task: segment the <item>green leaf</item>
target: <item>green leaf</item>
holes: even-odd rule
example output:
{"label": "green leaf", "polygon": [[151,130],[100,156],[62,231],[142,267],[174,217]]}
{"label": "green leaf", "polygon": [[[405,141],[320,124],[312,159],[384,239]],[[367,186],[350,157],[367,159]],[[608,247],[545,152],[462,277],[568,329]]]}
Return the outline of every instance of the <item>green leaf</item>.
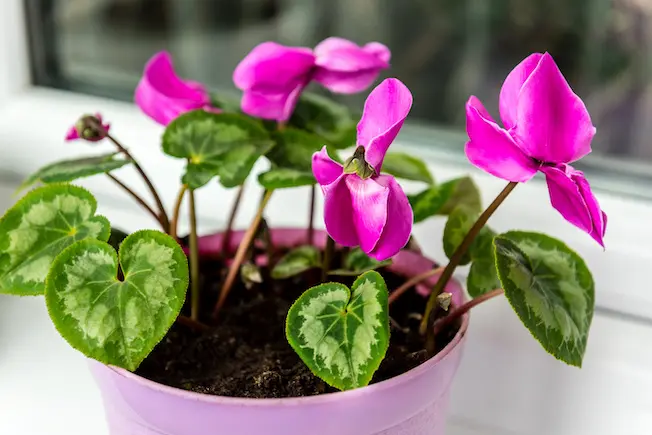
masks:
{"label": "green leaf", "polygon": [[309,172],[312,170],[312,157],[314,153],[322,149],[326,144],[323,139],[316,135],[302,130],[288,127],[280,131],[274,132],[273,136],[276,141],[275,147],[267,154],[267,158],[276,166]]}
{"label": "green leaf", "polygon": [[290,308],[286,323],[286,335],[289,343],[313,373],[330,385],[341,390],[353,389],[367,385],[383,359],[388,348],[389,338],[388,291],[382,276],[374,271],[369,271],[357,278],[352,287],[352,293],[346,285],[338,283],[325,283],[307,290]]}
{"label": "green leaf", "polygon": [[38,182],[46,184],[53,183],[69,182],[77,179],[110,172],[132,162],[129,160],[116,158],[117,153],[112,153],[99,156],[68,160],[64,160],[47,165],[41,168],[27,178],[18,189],[19,191],[29,187]]}
{"label": "green leaf", "polygon": [[498,288],[502,286],[498,277],[495,262],[495,253],[493,240],[495,236],[495,232],[485,226],[480,232],[470,247],[470,253],[472,260],[467,279],[467,290],[470,296],[474,298]]}
{"label": "green leaf", "polygon": [[432,186],[417,194],[408,196],[408,198],[413,209],[415,223],[420,222],[435,215],[448,215],[458,206],[464,206],[471,211],[479,213],[483,210],[479,192],[473,181],[468,177],[461,177],[463,178],[454,179],[437,186]]}
{"label": "green leaf", "polygon": [[170,156],[187,159],[186,173],[182,179],[192,189],[196,189],[206,184],[212,177],[219,176],[221,184],[228,188],[243,184],[259,157],[267,153],[274,145],[267,132],[260,123],[244,115],[229,113],[214,113],[201,110],[195,110],[179,116],[168,125],[163,136],[163,151]]}
{"label": "green leaf", "polygon": [[[443,236],[443,247],[446,255],[450,259],[461,243],[477,219],[479,215],[470,211],[464,207],[456,207],[449,216],[444,229]],[[459,263],[461,265],[468,264],[471,260],[470,248],[463,256]]]}
{"label": "green leaf", "polygon": [[[180,245],[168,235],[154,230],[142,230],[129,235],[121,244],[119,254],[107,243],[90,239],[78,242],[64,250],[55,260],[47,279],[46,302],[49,313],[58,331],[71,346],[89,357],[104,363],[118,366],[134,371],[166,333],[178,315],[183,305],[188,284],[188,266],[187,259]],[[123,272],[124,280],[119,277],[119,266]]]}
{"label": "green leaf", "polygon": [[294,276],[321,265],[321,255],[317,247],[305,245],[294,249],[290,251],[283,257],[282,257],[274,267],[271,273],[272,278],[277,279],[284,279]]}
{"label": "green leaf", "polygon": [[273,168],[266,172],[259,174],[258,180],[261,186],[269,190],[284,188],[290,188],[316,184],[315,183],[316,181],[312,172],[296,170],[287,168]]}
{"label": "green leaf", "polygon": [[590,272],[582,259],[562,242],[545,235],[531,232],[511,231],[495,237],[496,264],[499,277],[507,298],[520,319],[547,352],[570,365],[580,367],[585,352],[588,334],[594,311],[594,283]]}
{"label": "green leaf", "polygon": [[378,269],[393,264],[391,259],[380,261],[374,259],[370,257],[359,248],[354,248],[345,256],[343,263],[344,268],[329,271],[329,275],[348,276],[356,276],[368,271]]}
{"label": "green leaf", "polygon": [[356,140],[356,130],[357,120],[354,120],[350,112],[346,106],[337,103],[328,98],[318,95],[304,92],[298,102],[289,124],[302,130],[306,130],[319,136],[324,139],[330,144],[338,148],[346,148],[354,145]]}
{"label": "green leaf", "polygon": [[54,258],[65,248],[77,241],[87,238],[96,238],[104,241],[108,239],[110,232],[110,225],[106,218],[95,214],[97,206],[95,198],[86,190],[80,187],[66,184],[51,184],[30,191],[10,209],[6,213],[0,220],[0,292],[19,295],[41,295],[45,287],[44,282]]}
{"label": "green leaf", "polygon": [[395,177],[415,181],[421,181],[430,184],[434,184],[434,180],[431,175],[424,161],[416,157],[400,152],[388,152],[384,157],[382,171],[395,176]]}
{"label": "green leaf", "polygon": [[240,99],[237,95],[233,95],[224,93],[211,93],[210,97],[212,106],[220,109],[225,112],[230,113],[241,113]]}

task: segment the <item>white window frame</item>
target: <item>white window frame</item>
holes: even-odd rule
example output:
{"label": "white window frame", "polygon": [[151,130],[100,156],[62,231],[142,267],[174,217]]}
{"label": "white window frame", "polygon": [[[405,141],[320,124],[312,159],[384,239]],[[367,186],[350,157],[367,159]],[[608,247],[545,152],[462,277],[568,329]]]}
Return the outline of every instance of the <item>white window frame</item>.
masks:
{"label": "white window frame", "polygon": [[[597,308],[594,333],[600,336],[589,342],[589,352],[596,360],[589,374],[595,377],[613,376],[628,383],[619,386],[618,396],[652,403],[651,393],[641,394],[639,387],[652,391],[652,353],[648,350],[639,354],[638,345],[649,348],[649,341],[638,344],[629,335],[646,328],[641,337],[652,337],[652,293],[647,286],[652,258],[652,203],[601,189],[601,174],[592,174],[597,196],[609,217],[605,252],[587,235],[564,221],[550,205],[545,183],[539,178],[518,187],[489,223],[497,230],[526,229],[545,232],[564,241],[583,256],[595,276]],[[26,27],[22,0],[5,0],[0,9],[0,156],[0,183],[14,185],[33,170],[52,161],[110,149],[108,143],[90,147],[83,143],[64,143],[63,138],[67,129],[81,114],[99,111],[112,123],[112,130],[143,164],[165,196],[166,205],[170,206],[175,195],[183,163],[162,155],[159,142],[162,128],[144,116],[133,104],[31,85]],[[535,371],[558,375],[574,389],[589,387],[593,378],[581,377],[544,355],[519,324],[503,300],[487,304],[486,315],[477,315],[477,332],[472,332],[466,361],[462,367],[459,391],[453,401],[454,417],[463,433],[546,433],[526,430],[529,416],[536,415],[533,410],[521,409],[522,416],[486,403],[494,397],[489,392],[496,390],[501,402],[508,403],[512,394],[528,394],[522,388],[541,390],[544,379],[533,379],[534,373],[509,373],[514,356],[526,352],[525,358]],[[404,137],[393,147],[416,153],[426,160],[438,180],[472,174],[487,204],[502,188],[504,183],[449,155],[449,151],[436,147],[413,146]],[[101,211],[109,215],[116,209],[133,217],[120,219],[124,224],[136,228],[155,225],[143,214],[135,214],[137,207],[105,178],[96,177],[82,181],[99,199]],[[199,218],[204,232],[221,228],[234,194],[214,184],[198,192]],[[268,215],[272,225],[305,225],[304,208],[296,205],[308,203],[306,189],[279,191],[271,202]],[[415,232],[426,252],[436,258],[445,259],[439,242],[444,221],[436,219],[417,226]],[[240,215],[241,227],[248,222],[258,202],[258,192],[246,196]],[[125,168],[118,174],[143,195],[148,195],[137,176]],[[652,418],[617,405],[617,409],[648,427],[652,427]],[[614,352],[641,356],[635,363],[615,369],[622,362]],[[479,363],[468,359],[472,357],[490,362],[496,380],[490,379]],[[594,433],[571,425],[555,433]],[[506,377],[519,384],[506,389],[497,382]],[[620,425],[618,433],[642,433]],[[252,176],[247,190],[258,189]],[[604,413],[619,414],[614,408],[605,408]],[[492,356],[498,347],[505,357]],[[267,165],[261,161],[255,170],[260,171]],[[409,184],[407,190],[419,189],[417,185]],[[555,400],[556,396],[546,393],[547,400]],[[475,431],[476,424],[481,424],[484,429]],[[457,275],[464,280],[464,269]],[[624,347],[612,351],[617,343]],[[588,425],[600,429],[601,423]],[[553,390],[564,393],[557,385]],[[501,428],[492,432],[487,427]]]}

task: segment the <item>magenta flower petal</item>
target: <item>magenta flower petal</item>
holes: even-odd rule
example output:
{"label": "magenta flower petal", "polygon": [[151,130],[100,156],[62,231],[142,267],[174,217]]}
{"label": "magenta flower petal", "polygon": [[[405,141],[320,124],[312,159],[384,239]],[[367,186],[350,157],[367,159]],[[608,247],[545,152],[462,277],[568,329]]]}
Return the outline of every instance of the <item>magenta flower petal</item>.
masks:
{"label": "magenta flower petal", "polygon": [[596,131],[591,122],[590,116],[582,100],[573,92],[550,55],[545,53],[522,87],[518,97],[516,125],[514,131],[516,138],[525,153],[539,161],[551,163],[569,163],[579,159],[591,151],[591,141]]}
{"label": "magenta flower petal", "polygon": [[369,87],[378,76],[380,71],[389,67],[390,50],[382,44],[376,42],[367,44],[362,47],[345,39],[332,37],[315,46],[316,68],[313,79],[321,84],[332,92],[349,94],[359,92]]}
{"label": "magenta flower petal", "polygon": [[372,178],[362,179],[357,174],[348,174],[345,178],[345,182],[350,192],[353,211],[353,221],[358,238],[360,247],[364,252],[368,253],[372,251],[380,238],[386,223],[388,215],[388,203],[389,189],[378,183]]}
{"label": "magenta flower petal", "polygon": [[291,115],[302,90],[309,83],[314,65],[315,57],[310,49],[302,47],[288,47],[272,42],[265,42],[257,46],[239,63],[233,74],[233,80],[236,86],[244,92],[242,103],[242,110],[249,115],[281,122],[287,121]]}
{"label": "magenta flower petal", "polygon": [[516,66],[509,74],[506,78],[500,91],[499,102],[500,117],[506,129],[511,129],[516,125],[517,119],[517,110],[518,100],[522,86],[537,66],[543,54],[539,53],[533,53]]}
{"label": "magenta flower petal", "polygon": [[87,122],[88,118],[92,118],[92,116],[84,116],[79,119],[76,124],[72,126],[68,129],[65,137],[65,141],[71,141],[81,139],[91,142],[97,142],[103,140],[110,129],[110,124],[102,122],[102,116],[99,112],[94,115],[102,126],[104,132],[95,131],[88,136],[90,137],[82,137],[80,133],[80,128],[82,132],[83,130],[90,126]]}
{"label": "magenta flower petal", "polygon": [[68,141],[76,140],[80,138],[79,134],[76,128],[76,126],[72,125],[68,130],[66,134],[65,140]]}
{"label": "magenta flower petal", "polygon": [[397,254],[407,243],[411,235],[413,223],[413,212],[406,195],[394,177],[387,175],[380,175],[375,181],[381,185],[389,188],[389,194],[387,208],[387,220],[381,236],[378,242],[372,251],[368,252],[368,255],[380,261],[390,258]]}
{"label": "magenta flower petal", "polygon": [[326,229],[331,238],[337,243],[343,246],[351,247],[359,245],[358,237],[354,223],[354,215],[351,194],[345,181],[346,175],[344,174],[328,185],[321,185],[324,196],[324,218]]}
{"label": "magenta flower petal", "polygon": [[170,54],[164,51],[158,53],[151,58],[145,66],[144,73],[135,91],[135,102],[143,112],[160,124],[166,125],[181,114],[193,110],[202,108],[210,105],[210,97],[202,85],[191,81],[185,81],[176,75]]}
{"label": "magenta flower petal", "polygon": [[357,128],[357,143],[365,148],[365,159],[370,164],[380,173],[383,160],[387,150],[399,132],[412,106],[412,95],[406,86],[399,79],[390,78],[385,80],[372,91],[365,102],[363,114]]}
{"label": "magenta flower petal", "polygon": [[312,163],[312,167],[313,173],[317,181],[321,185],[325,185],[333,183],[336,179],[342,175],[343,169],[342,165],[331,159],[327,152],[326,147],[323,147],[322,150],[313,154]]}
{"label": "magenta flower petal", "polygon": [[592,193],[589,185],[582,173],[567,165],[562,164],[557,166],[545,166],[540,169],[545,174],[550,196],[551,204],[567,221],[591,235],[604,248],[603,238],[606,227],[606,215],[602,212],[596,199]]}
{"label": "magenta flower petal", "polygon": [[529,180],[536,174],[538,166],[534,161],[524,154],[508,133],[494,122],[482,104],[476,97],[472,96],[466,104],[467,126],[467,132],[469,139],[465,147],[466,156],[472,164],[495,176],[509,181],[522,182]]}

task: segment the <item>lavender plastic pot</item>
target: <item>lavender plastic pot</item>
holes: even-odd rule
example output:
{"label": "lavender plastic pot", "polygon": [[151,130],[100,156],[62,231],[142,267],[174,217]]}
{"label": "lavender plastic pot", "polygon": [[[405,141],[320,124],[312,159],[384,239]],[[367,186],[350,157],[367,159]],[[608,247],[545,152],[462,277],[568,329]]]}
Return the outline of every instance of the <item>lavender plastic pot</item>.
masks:
{"label": "lavender plastic pot", "polygon": [[[359,389],[311,397],[276,399],[251,399],[211,396],[186,391],[158,384],[121,369],[91,361],[91,370],[102,393],[110,435],[370,435],[444,435],[449,390],[461,358],[469,316],[465,316],[459,331],[452,341],[436,356],[414,369],[394,378]],[[411,276],[432,268],[433,262],[416,253],[405,251],[396,256],[392,267],[393,271],[404,276]],[[272,231],[272,239],[277,246],[291,247],[305,243],[306,231],[294,229],[277,229]],[[205,254],[215,253],[221,246],[221,233],[200,239],[200,249]],[[463,300],[463,291],[457,282],[451,282],[447,288],[458,304]],[[315,235],[315,245],[325,244],[325,235],[318,231]],[[236,246],[242,236],[241,232],[233,234],[232,244]],[[434,284],[435,278],[427,284]],[[427,291],[425,286],[420,291]]]}

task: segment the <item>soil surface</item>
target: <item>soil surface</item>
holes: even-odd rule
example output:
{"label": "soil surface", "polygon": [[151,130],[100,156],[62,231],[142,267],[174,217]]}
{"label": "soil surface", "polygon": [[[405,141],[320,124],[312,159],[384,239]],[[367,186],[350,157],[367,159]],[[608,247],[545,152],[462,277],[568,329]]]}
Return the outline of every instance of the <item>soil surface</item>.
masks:
{"label": "soil surface", "polygon": [[[200,333],[186,326],[175,323],[166,336],[135,372],[139,375],[162,384],[196,392],[215,395],[254,398],[274,398],[308,396],[336,391],[311,373],[287,342],[285,335],[285,319],[290,306],[303,291],[319,283],[320,270],[313,270],[286,280],[272,280],[267,269],[262,267],[263,284],[255,284],[247,289],[242,282],[237,282],[230,294],[226,305],[210,330]],[[406,372],[425,361],[427,357],[422,340],[417,331],[421,313],[425,306],[425,298],[410,290],[389,307],[392,320],[389,350],[371,383],[388,379]],[[209,323],[210,315],[226,272],[224,264],[220,259],[203,259],[200,269],[201,274],[203,321]],[[444,347],[453,337],[460,325],[454,325],[437,336],[438,350]],[[380,270],[390,290],[398,287],[406,279],[385,270]],[[351,285],[354,278],[331,276],[332,280]],[[183,314],[188,314],[188,307],[184,307]]]}

